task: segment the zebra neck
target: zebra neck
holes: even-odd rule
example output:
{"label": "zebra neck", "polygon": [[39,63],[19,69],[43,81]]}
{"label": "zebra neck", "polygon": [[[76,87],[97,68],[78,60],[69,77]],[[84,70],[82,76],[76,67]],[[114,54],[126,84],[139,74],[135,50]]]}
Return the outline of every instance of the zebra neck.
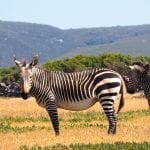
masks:
{"label": "zebra neck", "polygon": [[52,86],[50,86],[51,78],[51,73],[48,72],[43,70],[44,69],[36,68],[35,73],[32,78],[32,84],[31,89],[30,91],[32,95],[37,95],[37,93],[41,94],[39,93],[43,94],[43,91],[48,91],[46,90]]}

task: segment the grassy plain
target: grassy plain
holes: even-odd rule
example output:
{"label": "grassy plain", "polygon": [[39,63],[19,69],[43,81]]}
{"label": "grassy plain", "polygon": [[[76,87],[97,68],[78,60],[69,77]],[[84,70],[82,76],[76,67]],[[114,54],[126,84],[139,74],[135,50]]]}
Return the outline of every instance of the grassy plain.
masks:
{"label": "grassy plain", "polygon": [[[107,143],[112,144],[118,142],[124,142],[122,143],[131,142],[141,143],[146,142],[150,142],[150,111],[148,108],[147,101],[141,95],[138,94],[134,95],[125,95],[125,106],[122,110],[119,116],[117,131],[117,135],[108,135],[107,132],[108,127],[108,123],[105,116],[99,103],[87,110],[79,112],[75,112],[59,109],[60,129],[60,136],[55,137],[49,118],[46,111],[42,108],[38,106],[33,97],[25,101],[19,98],[0,98],[0,150],[6,150],[27,149],[27,147],[39,147],[51,146],[61,144],[67,146],[71,144],[94,144]],[[116,103],[116,110],[118,106],[118,100]]]}

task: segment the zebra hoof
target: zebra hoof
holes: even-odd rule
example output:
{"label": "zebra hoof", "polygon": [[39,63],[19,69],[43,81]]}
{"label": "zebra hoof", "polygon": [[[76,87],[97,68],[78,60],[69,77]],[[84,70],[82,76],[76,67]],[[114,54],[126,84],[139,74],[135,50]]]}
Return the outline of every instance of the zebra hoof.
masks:
{"label": "zebra hoof", "polygon": [[112,135],[116,134],[116,128],[112,129],[110,129],[108,130],[108,134],[112,134]]}
{"label": "zebra hoof", "polygon": [[55,136],[59,136],[60,134],[61,133],[57,132],[56,131]]}

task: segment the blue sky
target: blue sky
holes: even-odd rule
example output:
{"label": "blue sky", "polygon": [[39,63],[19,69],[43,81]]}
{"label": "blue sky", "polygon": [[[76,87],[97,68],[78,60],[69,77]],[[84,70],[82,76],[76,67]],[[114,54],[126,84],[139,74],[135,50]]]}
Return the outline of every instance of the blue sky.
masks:
{"label": "blue sky", "polygon": [[43,24],[51,25],[63,29],[73,28],[92,27],[98,27],[115,26],[120,25],[122,26],[127,25],[131,25],[150,24],[150,0],[0,0],[0,20],[5,21],[10,21],[27,22]]}

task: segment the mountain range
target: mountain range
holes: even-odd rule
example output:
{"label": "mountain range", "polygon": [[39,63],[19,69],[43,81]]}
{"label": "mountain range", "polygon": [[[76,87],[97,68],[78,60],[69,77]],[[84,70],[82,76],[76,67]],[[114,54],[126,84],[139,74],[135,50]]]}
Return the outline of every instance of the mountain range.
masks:
{"label": "mountain range", "polygon": [[0,67],[5,66],[14,66],[13,55],[16,55],[17,59],[24,59],[31,60],[32,56],[38,54],[40,58],[40,63],[45,63],[47,60],[65,58],[71,57],[80,54],[93,55],[97,55],[101,53],[108,52],[118,52],[131,55],[149,55],[150,43],[150,25],[123,26],[107,27],[92,28],[70,29],[65,30],[55,27],[48,25],[44,25],[31,23],[0,21]]}

